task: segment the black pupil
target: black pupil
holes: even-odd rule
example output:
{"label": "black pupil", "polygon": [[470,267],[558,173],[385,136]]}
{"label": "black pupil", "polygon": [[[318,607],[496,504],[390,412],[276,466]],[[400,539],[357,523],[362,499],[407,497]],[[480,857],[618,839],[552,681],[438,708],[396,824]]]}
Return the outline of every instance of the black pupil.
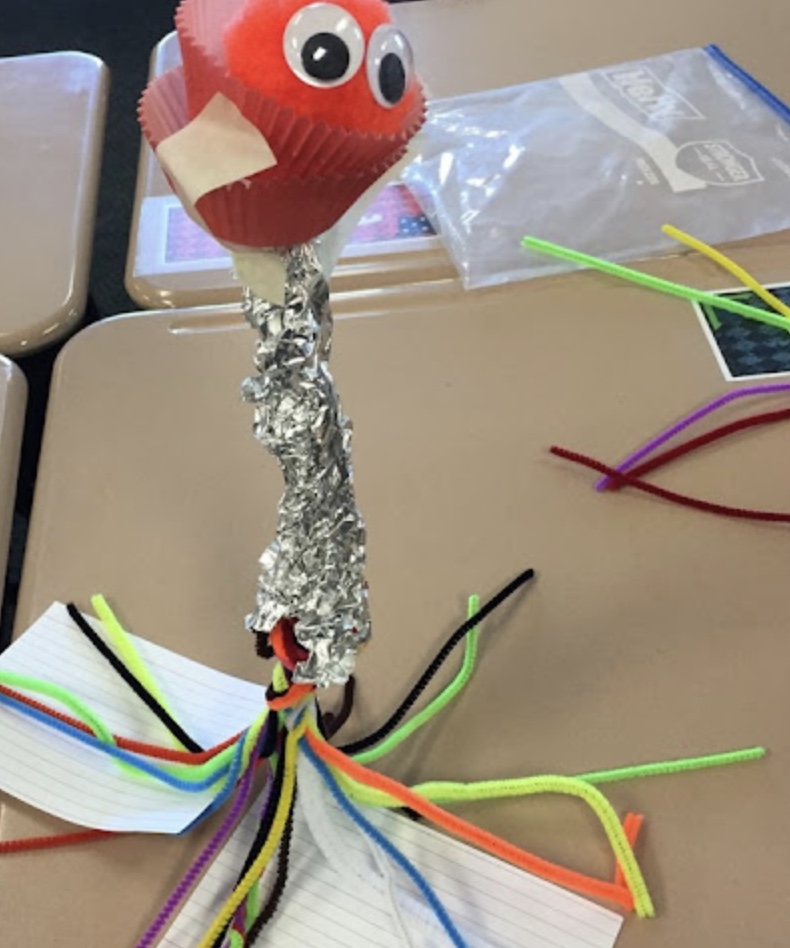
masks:
{"label": "black pupil", "polygon": [[403,97],[406,86],[406,75],[403,63],[400,57],[394,53],[387,53],[381,61],[379,73],[379,83],[382,95],[389,104],[396,105]]}
{"label": "black pupil", "polygon": [[337,80],[343,77],[348,69],[350,62],[350,54],[346,43],[339,37],[326,31],[312,35],[305,43],[302,52],[302,61],[306,74],[317,80],[328,82]]}

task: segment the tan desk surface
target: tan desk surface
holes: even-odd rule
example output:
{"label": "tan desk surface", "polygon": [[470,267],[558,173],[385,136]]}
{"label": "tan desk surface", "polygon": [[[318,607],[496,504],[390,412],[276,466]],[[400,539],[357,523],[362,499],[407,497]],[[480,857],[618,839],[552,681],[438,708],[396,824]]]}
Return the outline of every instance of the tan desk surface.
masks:
{"label": "tan desk surface", "polygon": [[71,331],[82,316],[86,304],[108,85],[107,68],[96,58],[76,51],[0,59],[0,282],[3,296],[0,305],[0,352],[19,355],[49,344]]}
{"label": "tan desk surface", "polygon": [[[523,82],[715,42],[780,95],[790,99],[790,77],[784,66],[784,37],[790,33],[790,6],[778,0],[760,0],[749,6],[701,0],[640,5],[621,0],[580,3],[570,0],[535,5],[521,0],[427,0],[394,5],[393,17],[410,35],[419,69],[433,96],[439,97]],[[149,148],[143,143],[139,163],[135,204],[126,269],[126,289],[143,308],[183,307],[232,303],[238,299],[239,288],[225,260],[201,269],[173,269],[160,261],[164,227],[163,203],[172,193]],[[445,252],[439,247],[425,252],[345,257],[335,272],[332,285],[339,291],[448,278],[455,272]],[[152,52],[151,75],[159,74],[180,63],[176,34],[169,35]]]}
{"label": "tan desk surface", "polygon": [[[786,817],[790,772],[787,528],[721,520],[631,493],[597,495],[590,475],[548,455],[553,441],[614,461],[687,410],[728,389],[695,317],[685,304],[588,273],[464,295],[451,284],[336,299],[338,320],[333,369],[354,424],[357,491],[368,525],[374,640],[359,662],[359,698],[348,739],[381,722],[461,617],[468,592],[491,593],[524,566],[535,565],[540,577],[523,597],[486,624],[480,670],[452,709],[386,762],[387,770],[410,782],[430,778],[474,779],[539,772],[566,773],[762,744],[772,749],[768,760],[732,769],[608,786],[616,809],[644,812],[648,824],[638,850],[661,916],[655,921],[626,921],[621,948],[785,948],[789,919],[790,822]],[[126,317],[92,326],[68,343],[56,368],[18,615],[20,631],[55,598],[73,598],[84,607],[95,590],[109,595],[132,630],[232,673],[266,676],[241,625],[253,598],[257,557],[272,535],[281,482],[276,467],[251,436],[251,409],[238,400],[238,383],[250,371],[255,335],[232,309]],[[205,833],[192,840],[126,839],[0,863],[0,903],[9,944],[57,944],[59,948],[129,948],[145,927]],[[662,473],[664,485],[736,504],[788,509],[786,437],[767,431],[720,444]],[[607,876],[611,870],[603,838],[581,807],[555,799],[473,806],[464,811],[480,824],[546,856]],[[0,828],[5,839],[59,827],[6,797],[0,804]],[[787,277],[787,246],[743,249],[741,259],[765,282]],[[655,263],[656,273],[714,288],[720,277],[709,264],[693,259]],[[46,872],[48,897],[42,910],[33,874]]]}
{"label": "tan desk surface", "polygon": [[5,580],[10,535],[12,526],[21,444],[23,435],[27,397],[27,383],[22,371],[7,358],[0,356],[0,582]]}
{"label": "tan desk surface", "polygon": [[790,97],[790,77],[781,60],[779,37],[790,25],[790,9],[780,0],[759,0],[740,6],[708,0],[667,0],[663,3],[633,3],[628,0],[591,0],[585,3],[568,0],[533,5],[519,0],[429,0],[398,5],[394,13],[409,34],[420,71],[435,96],[446,96],[534,80],[661,54],[673,50],[716,43],[781,97]]}

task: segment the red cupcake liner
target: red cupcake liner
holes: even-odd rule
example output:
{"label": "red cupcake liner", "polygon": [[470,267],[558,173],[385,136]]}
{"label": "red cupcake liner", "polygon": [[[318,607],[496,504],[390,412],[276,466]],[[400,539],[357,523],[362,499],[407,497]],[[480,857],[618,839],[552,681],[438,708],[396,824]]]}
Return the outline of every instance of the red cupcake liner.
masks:
{"label": "red cupcake liner", "polygon": [[178,131],[186,125],[187,105],[186,91],[182,67],[178,66],[162,74],[147,86],[142,95],[138,107],[138,118],[144,134],[154,151],[163,140]]}
{"label": "red cupcake liner", "polygon": [[424,121],[425,102],[421,95],[404,129],[396,135],[367,134],[343,129],[308,118],[246,86],[226,74],[221,40],[223,28],[246,0],[184,0],[177,11],[176,22],[184,65],[160,76],[147,88],[140,102],[140,122],[153,148],[193,120],[217,93],[227,97],[265,137],[277,160],[277,165],[245,180],[214,190],[199,199],[196,208],[212,235],[221,242],[240,248],[280,247],[307,241],[328,230],[369,187],[405,153],[408,143]]}
{"label": "red cupcake liner", "polygon": [[[301,178],[274,177],[267,171],[208,193],[198,200],[196,208],[207,228],[216,239],[233,247],[279,247],[307,241],[331,228],[345,212],[405,151],[406,145],[390,154],[387,160],[356,174],[332,174]],[[146,137],[154,148],[187,124],[186,92],[182,67],[178,67],[157,78],[145,91],[140,103],[140,121]]]}
{"label": "red cupcake liner", "polygon": [[372,186],[379,175],[359,175],[301,181],[293,180],[268,183],[262,177],[256,182],[254,178],[249,188],[238,184],[208,194],[198,201],[196,208],[217,240],[235,247],[282,247],[306,242],[330,229],[357,200]]}

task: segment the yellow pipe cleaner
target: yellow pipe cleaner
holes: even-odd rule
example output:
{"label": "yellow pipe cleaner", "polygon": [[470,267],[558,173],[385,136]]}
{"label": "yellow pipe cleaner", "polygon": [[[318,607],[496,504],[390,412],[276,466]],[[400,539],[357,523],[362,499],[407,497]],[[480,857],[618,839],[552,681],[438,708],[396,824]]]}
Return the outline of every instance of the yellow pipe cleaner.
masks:
{"label": "yellow pipe cleaner", "polygon": [[790,307],[758,282],[747,270],[720,251],[701,240],[669,224],[662,226],[662,231],[668,236],[696,251],[716,263],[750,289],[770,307],[785,317],[790,318]]}
{"label": "yellow pipe cleaner", "polygon": [[245,905],[245,925],[247,932],[251,929],[260,912],[261,904],[261,888],[260,881],[253,884],[246,898]]}
{"label": "yellow pipe cleaner", "polygon": [[279,693],[286,691],[289,687],[289,683],[283,667],[281,663],[277,662],[274,666],[272,672],[272,683],[275,690]]}
{"label": "yellow pipe cleaner", "polygon": [[[522,795],[534,795],[551,793],[569,796],[582,800],[592,809],[602,826],[634,900],[634,907],[639,917],[654,917],[655,910],[645,881],[630,844],[624,833],[620,819],[605,796],[593,786],[576,778],[553,775],[541,775],[520,780]],[[367,795],[367,788],[361,788],[358,782],[337,768],[330,765],[333,774],[350,797],[357,802],[370,805]],[[317,734],[315,727],[310,729]]]}
{"label": "yellow pipe cleaner", "polygon": [[50,698],[66,707],[79,717],[91,730],[96,738],[109,745],[115,746],[116,742],[113,733],[100,717],[87,705],[66,689],[51,682],[45,681],[11,671],[0,670],[0,684],[24,692],[29,692]]}
{"label": "yellow pipe cleaner", "polygon": [[[699,757],[679,759],[576,774],[574,778],[594,785],[660,776],[670,776],[688,772],[749,762],[764,758],[767,752],[764,747],[753,747],[735,751],[713,754]],[[521,782],[533,777],[471,782],[434,781],[413,785],[409,789],[435,804],[472,802],[522,796]],[[357,799],[370,807],[399,808],[402,804],[397,798],[377,789],[358,784]],[[342,784],[349,779],[344,773],[339,779]]]}
{"label": "yellow pipe cleaner", "polygon": [[304,716],[287,735],[284,749],[285,759],[282,791],[276,810],[270,833],[259,854],[247,872],[221,908],[208,931],[198,944],[197,948],[210,948],[247,896],[252,887],[258,880],[280,843],[294,797],[296,781],[296,745],[307,727],[307,721]]}
{"label": "yellow pipe cleaner", "polygon": [[[269,709],[266,705],[255,719],[247,731],[244,738],[242,749],[241,774],[247,769],[251,756],[260,734],[265,724],[269,714]],[[236,745],[231,745],[227,750],[232,751]]]}
{"label": "yellow pipe cleaner", "polygon": [[[173,718],[177,718],[145,662],[141,658],[128,633],[120,622],[103,595],[97,594],[91,597],[91,605],[121,659],[129,670],[148,691]],[[183,748],[183,744],[171,734],[169,739],[174,745]]]}

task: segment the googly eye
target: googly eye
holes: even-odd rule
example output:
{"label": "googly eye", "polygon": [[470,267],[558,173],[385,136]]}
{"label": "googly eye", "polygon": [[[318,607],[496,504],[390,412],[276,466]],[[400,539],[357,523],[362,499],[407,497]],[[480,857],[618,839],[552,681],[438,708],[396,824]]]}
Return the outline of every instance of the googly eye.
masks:
{"label": "googly eye", "polygon": [[314,87],[329,88],[342,85],[353,77],[363,62],[365,45],[364,34],[353,16],[337,4],[319,1],[303,8],[293,15],[286,28],[284,36],[284,52],[286,60],[291,69],[302,81]]}
{"label": "googly eye", "polygon": [[372,33],[368,46],[367,59],[367,70],[370,87],[377,102],[385,108],[393,108],[402,100],[413,79],[414,71],[412,50],[404,34],[390,25],[381,25]]}

